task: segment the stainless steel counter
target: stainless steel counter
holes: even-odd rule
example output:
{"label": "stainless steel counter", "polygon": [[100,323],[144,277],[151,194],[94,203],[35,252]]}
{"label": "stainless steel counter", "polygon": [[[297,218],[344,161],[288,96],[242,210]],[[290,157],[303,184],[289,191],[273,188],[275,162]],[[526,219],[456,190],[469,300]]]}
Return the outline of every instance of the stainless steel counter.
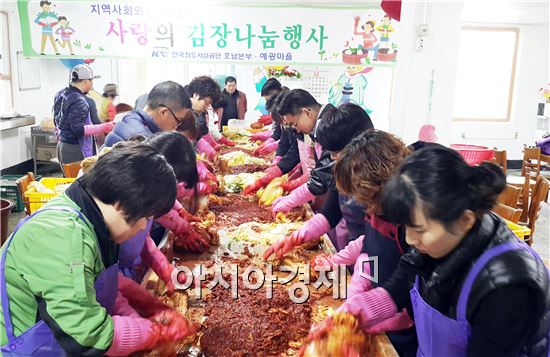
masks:
{"label": "stainless steel counter", "polygon": [[36,121],[34,116],[23,116],[19,117],[16,117],[8,119],[0,119],[0,131],[16,128],[25,126],[34,125]]}

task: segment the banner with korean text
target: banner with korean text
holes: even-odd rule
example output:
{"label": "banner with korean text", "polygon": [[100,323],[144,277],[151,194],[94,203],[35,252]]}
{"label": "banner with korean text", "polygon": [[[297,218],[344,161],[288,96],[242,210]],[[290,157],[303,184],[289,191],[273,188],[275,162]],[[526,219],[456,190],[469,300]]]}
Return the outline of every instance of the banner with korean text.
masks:
{"label": "banner with korean text", "polygon": [[236,63],[282,65],[360,65],[394,67],[398,49],[398,22],[387,17],[378,3],[366,2],[364,6],[352,6],[306,5],[273,3],[239,4],[157,0],[145,2],[129,1],[105,1],[19,0],[18,5],[21,24],[24,55],[28,57],[89,58],[123,58],[175,60],[191,62]]}

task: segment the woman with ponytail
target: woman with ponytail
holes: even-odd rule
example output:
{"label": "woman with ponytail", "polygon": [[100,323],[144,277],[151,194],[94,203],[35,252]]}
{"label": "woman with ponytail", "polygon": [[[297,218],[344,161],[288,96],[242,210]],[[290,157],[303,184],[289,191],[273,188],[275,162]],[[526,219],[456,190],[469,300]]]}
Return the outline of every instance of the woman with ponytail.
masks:
{"label": "woman with ponytail", "polygon": [[413,248],[402,256],[398,267],[391,278],[374,289],[355,295],[347,300],[341,309],[357,316],[364,330],[372,332],[383,331],[387,321],[404,308],[414,317],[419,345],[417,356],[548,356],[550,317],[550,286],[548,272],[541,259],[533,250],[515,236],[498,216],[490,212],[505,184],[505,177],[499,167],[487,162],[475,167],[468,166],[457,152],[436,144],[417,151],[404,160],[398,171],[384,187],[381,196],[382,209],[389,221],[406,226],[406,241]]}

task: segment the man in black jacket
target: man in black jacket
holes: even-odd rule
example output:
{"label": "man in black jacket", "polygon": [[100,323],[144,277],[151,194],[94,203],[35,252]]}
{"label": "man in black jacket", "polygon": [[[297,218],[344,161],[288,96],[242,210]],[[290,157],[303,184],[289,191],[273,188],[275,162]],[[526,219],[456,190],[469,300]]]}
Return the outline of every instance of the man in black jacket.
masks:
{"label": "man in black jacket", "polygon": [[273,213],[282,212],[286,212],[313,199],[326,193],[330,187],[334,185],[332,170],[334,163],[328,150],[323,149],[316,139],[316,130],[319,123],[330,111],[335,110],[334,106],[330,104],[320,105],[310,93],[302,89],[295,89],[288,92],[282,93],[283,97],[278,107],[278,114],[283,117],[283,122],[288,126],[295,129],[299,134],[303,135],[303,141],[314,149],[315,167],[312,171],[306,185],[301,186],[292,191],[290,195],[281,198],[274,202]]}

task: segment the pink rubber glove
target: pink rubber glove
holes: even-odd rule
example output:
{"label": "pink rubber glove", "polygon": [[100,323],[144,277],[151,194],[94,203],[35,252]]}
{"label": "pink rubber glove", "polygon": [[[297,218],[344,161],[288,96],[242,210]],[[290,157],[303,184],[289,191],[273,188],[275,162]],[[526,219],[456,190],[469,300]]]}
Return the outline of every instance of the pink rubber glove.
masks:
{"label": "pink rubber glove", "polygon": [[356,295],[364,293],[370,290],[372,286],[372,281],[364,276],[371,276],[370,266],[368,260],[368,254],[363,253],[359,254],[355,262],[354,268],[354,272],[350,280],[350,284],[347,288],[347,299],[349,299]]}
{"label": "pink rubber glove", "polygon": [[262,124],[267,125],[271,124],[273,122],[272,117],[270,114],[265,114],[267,115],[262,115],[257,121]]}
{"label": "pink rubber glove", "polygon": [[112,316],[114,324],[114,333],[113,340],[109,349],[106,353],[109,356],[127,356],[134,352],[154,347],[158,341],[158,335],[154,334],[153,322],[140,317],[120,316]]}
{"label": "pink rubber glove", "polygon": [[[181,183],[178,183],[177,190],[177,197],[178,199],[189,198],[193,197],[194,193],[194,189],[192,188],[189,189],[185,188],[185,184]],[[213,192],[214,192],[214,188],[207,184],[202,182],[198,182],[200,183],[197,183],[197,190],[199,195],[207,195]]]}
{"label": "pink rubber glove", "polygon": [[126,277],[119,272],[118,277],[118,288],[120,292],[128,301],[130,305],[140,316],[148,318],[170,308],[165,304],[161,300],[132,279]]}
{"label": "pink rubber glove", "polygon": [[277,213],[280,212],[287,213],[294,208],[298,206],[302,205],[316,197],[308,190],[307,183],[303,184],[291,192],[288,196],[284,196],[280,197],[273,202],[272,209],[273,217],[275,218]]}
{"label": "pink rubber glove", "polygon": [[214,148],[203,138],[201,138],[197,143],[196,147],[199,153],[204,153],[206,156],[208,160],[212,161],[214,160],[216,156],[216,152]]}
{"label": "pink rubber glove", "polygon": [[316,214],[309,220],[297,231],[276,241],[264,254],[264,259],[267,260],[274,252],[278,259],[282,258],[284,254],[291,250],[295,247],[312,240],[317,239],[331,229],[330,224],[323,214]]}
{"label": "pink rubber glove", "polygon": [[203,136],[202,138],[206,140],[210,146],[214,148],[216,151],[220,149],[221,149],[221,147],[212,136],[210,132],[209,133]]}
{"label": "pink rubber glove", "polygon": [[336,265],[350,265],[355,264],[358,258],[361,254],[361,252],[363,245],[364,235],[363,235],[352,241],[344,248],[338,252],[334,254],[330,255],[326,261],[326,264],[322,264],[322,260],[316,265],[327,268],[331,268]]}
{"label": "pink rubber glove", "polygon": [[396,331],[412,327],[414,325],[414,321],[410,317],[406,309],[404,309],[395,315],[372,326],[368,328],[365,332],[371,334],[375,334],[390,331]]}
{"label": "pink rubber glove", "polygon": [[[292,181],[302,176],[303,175],[301,162],[300,164],[299,162],[288,174],[288,181]],[[309,174],[308,172],[307,174]]]}
{"label": "pink rubber glove", "polygon": [[84,128],[84,135],[86,136],[90,136],[94,135],[101,134],[101,133],[106,134],[112,131],[116,123],[112,122],[105,122],[107,123],[95,124],[85,125]]}
{"label": "pink rubber glove", "polygon": [[152,318],[152,321],[138,317],[118,316],[113,316],[114,328],[114,334],[111,346],[107,352],[108,356],[125,356],[137,351],[152,349],[158,345],[176,341],[193,334],[197,331],[198,326],[190,324],[186,319],[174,310],[170,309],[162,312]]}
{"label": "pink rubber glove", "polygon": [[179,212],[173,209],[166,214],[155,220],[164,227],[168,229],[176,234],[178,233],[187,231],[189,228],[189,223],[179,216]]}
{"label": "pink rubber glove", "polygon": [[364,235],[361,235],[356,239],[348,243],[348,244],[345,248],[334,254],[330,257],[335,265],[351,265],[355,263],[360,255],[363,247]]}
{"label": "pink rubber glove", "polygon": [[269,143],[267,142],[260,146],[254,150],[253,155],[258,156],[265,156],[270,154],[276,150],[278,146],[278,141],[274,141]]}
{"label": "pink rubber glove", "polygon": [[282,176],[282,172],[278,166],[275,165],[268,168],[263,176],[255,181],[254,183],[245,187],[243,191],[244,194],[250,194],[255,192],[261,188],[267,186],[274,178]]}
{"label": "pink rubber glove", "polygon": [[291,192],[297,188],[301,186],[308,181],[309,177],[309,173],[307,173],[302,175],[298,178],[294,180],[286,182],[280,186],[283,188],[284,192]]}
{"label": "pink rubber glove", "polygon": [[272,161],[272,165],[277,165],[280,161],[283,158],[280,156],[275,156],[273,160]]}
{"label": "pink rubber glove", "polygon": [[271,138],[272,138],[273,132],[274,131],[266,131],[262,132],[259,132],[254,134],[250,136],[249,140],[254,142],[255,141],[265,141]]}
{"label": "pink rubber glove", "polygon": [[199,178],[199,181],[203,181],[212,180],[216,181],[217,179],[215,175],[210,171],[202,160],[197,160],[196,164]]}
{"label": "pink rubber glove", "polygon": [[124,297],[120,291],[118,291],[114,306],[113,307],[112,315],[130,316],[139,317],[139,315],[136,310],[133,309],[129,304],[128,300]]}
{"label": "pink rubber glove", "polygon": [[181,203],[176,199],[175,201],[172,209],[179,212],[179,211],[184,208],[183,207]]}
{"label": "pink rubber glove", "polygon": [[230,147],[234,147],[236,145],[235,143],[224,136],[221,136],[219,143]]}
{"label": "pink rubber glove", "polygon": [[175,288],[171,278],[174,266],[170,264],[165,256],[156,245],[149,235],[146,240],[145,244],[142,250],[141,255],[142,260],[164,281],[167,289],[169,293],[174,292]]}
{"label": "pink rubber glove", "polygon": [[347,312],[355,316],[359,321],[360,326],[364,331],[383,321],[395,316],[397,312],[397,308],[389,293],[383,288],[379,287],[360,294],[359,294],[347,299],[346,302],[336,311]]}

